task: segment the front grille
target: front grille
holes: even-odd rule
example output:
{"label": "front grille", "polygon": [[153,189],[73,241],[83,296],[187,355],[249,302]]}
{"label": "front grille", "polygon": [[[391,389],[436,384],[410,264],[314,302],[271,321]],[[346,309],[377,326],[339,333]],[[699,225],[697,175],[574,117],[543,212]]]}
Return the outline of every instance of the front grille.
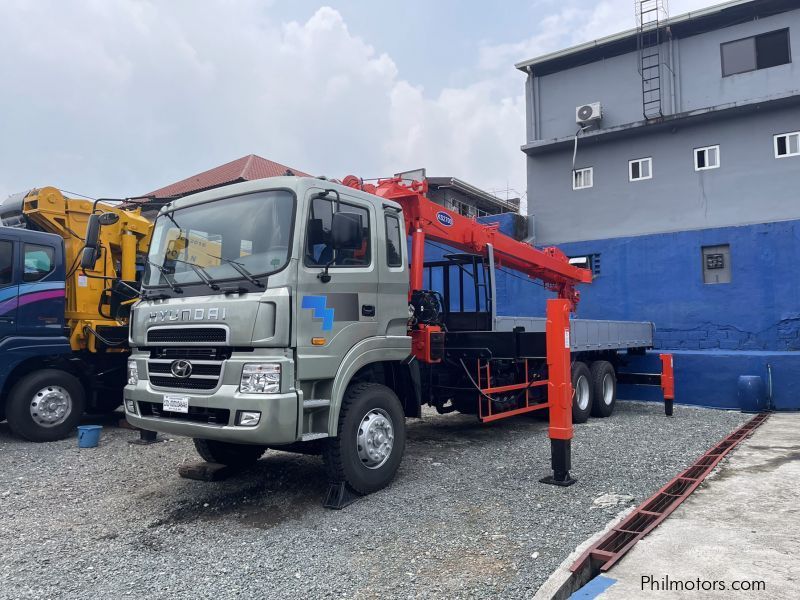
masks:
{"label": "front grille", "polygon": [[[221,364],[209,364],[192,362],[192,376],[199,375],[213,375],[219,377],[221,370]],[[148,367],[149,373],[154,374],[162,373],[171,376],[171,362],[157,362],[151,361]]]}
{"label": "front grille", "polygon": [[227,334],[226,329],[219,327],[183,327],[179,328],[160,328],[147,330],[147,343],[225,343],[227,340]]}
{"label": "front grille", "polygon": [[164,388],[179,389],[210,390],[217,387],[218,379],[203,379],[187,378],[183,379],[171,377],[150,376],[150,381],[153,386]]}
{"label": "front grille", "polygon": [[230,358],[231,354],[231,348],[209,347],[160,347],[158,348],[152,348],[150,352],[150,358],[157,359],[182,359],[192,360],[196,359],[201,360],[217,360],[221,361]]}
{"label": "front grille", "polygon": [[[161,388],[181,390],[214,390],[218,385],[221,377],[224,362],[231,354],[224,349],[208,348],[161,348],[152,350],[147,363],[148,374],[151,385]],[[191,372],[189,376],[184,378],[175,377],[172,372],[172,365],[177,360],[187,360],[191,365]]]}
{"label": "front grille", "polygon": [[149,417],[188,421],[216,425],[228,425],[230,417],[230,411],[227,409],[221,409],[189,406],[189,413],[178,413],[162,410],[162,404],[140,401],[138,403],[140,414],[144,417]]}

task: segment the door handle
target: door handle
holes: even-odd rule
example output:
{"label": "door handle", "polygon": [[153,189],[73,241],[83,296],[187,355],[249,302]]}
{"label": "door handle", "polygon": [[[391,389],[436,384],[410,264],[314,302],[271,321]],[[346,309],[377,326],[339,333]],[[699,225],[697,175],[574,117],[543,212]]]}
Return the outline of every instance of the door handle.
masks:
{"label": "door handle", "polygon": [[0,322],[11,324],[14,324],[14,318],[10,317],[0,317]]}
{"label": "door handle", "polygon": [[361,310],[361,312],[362,316],[369,317],[374,317],[376,312],[375,310],[375,306],[373,305],[362,305]]}

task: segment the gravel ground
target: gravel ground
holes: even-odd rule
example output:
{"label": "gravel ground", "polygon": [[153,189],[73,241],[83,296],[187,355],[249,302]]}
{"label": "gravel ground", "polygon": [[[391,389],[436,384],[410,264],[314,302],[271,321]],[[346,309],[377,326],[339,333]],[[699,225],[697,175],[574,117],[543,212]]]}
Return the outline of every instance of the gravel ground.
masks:
{"label": "gravel ground", "polygon": [[659,404],[620,402],[614,417],[576,426],[573,444],[573,474],[579,483],[567,489],[537,483],[549,470],[549,448],[545,424],[523,416],[482,426],[469,416],[429,414],[423,421],[409,422],[406,456],[393,485],[338,512],[321,508],[326,479],[319,458],[271,451],[252,469],[224,482],[208,483],[179,479],[177,466],[197,460],[190,440],[178,438],[150,446],[132,446],[126,442],[138,436],[130,430],[105,427],[100,448],[79,450],[74,439],[48,444],[27,444],[11,437],[5,424],[0,424],[0,598],[105,598],[109,597],[188,598],[528,598],[576,546],[611,520],[627,503],[602,507],[592,503],[605,493],[634,497],[626,503],[640,502],[746,419],[742,414],[677,406],[674,419],[666,419]]}

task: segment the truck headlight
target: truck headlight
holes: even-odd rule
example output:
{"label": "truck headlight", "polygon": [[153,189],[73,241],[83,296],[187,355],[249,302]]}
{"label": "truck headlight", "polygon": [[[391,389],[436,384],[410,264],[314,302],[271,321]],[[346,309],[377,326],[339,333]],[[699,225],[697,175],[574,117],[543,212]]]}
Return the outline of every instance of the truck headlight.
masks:
{"label": "truck headlight", "polygon": [[136,361],[132,359],[129,359],[127,365],[127,385],[134,385],[138,384],[139,379],[138,374],[138,369]]}
{"label": "truck headlight", "polygon": [[241,393],[256,393],[273,394],[280,392],[280,379],[281,373],[280,364],[274,363],[251,363],[243,365],[240,387]]}

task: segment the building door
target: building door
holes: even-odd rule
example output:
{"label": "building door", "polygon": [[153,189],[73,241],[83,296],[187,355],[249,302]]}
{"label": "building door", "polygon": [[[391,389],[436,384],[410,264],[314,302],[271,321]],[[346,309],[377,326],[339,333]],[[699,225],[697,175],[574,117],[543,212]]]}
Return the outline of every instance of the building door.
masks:
{"label": "building door", "polygon": [[15,277],[15,266],[16,252],[14,251],[16,243],[12,240],[2,238],[0,233],[0,340],[16,334],[16,324],[18,300],[18,287]]}
{"label": "building door", "polygon": [[[373,203],[342,193],[337,203],[335,194],[319,197],[323,189],[312,189],[308,191],[307,213],[303,222],[302,257],[298,269],[298,292],[296,300],[297,330],[297,379],[302,380],[330,379],[335,376],[345,355],[362,340],[377,335],[377,302],[378,280],[377,269],[378,253],[375,248],[376,230],[376,211]],[[335,211],[356,214],[364,231],[364,241],[361,248],[334,251],[330,244],[331,217]],[[327,264],[330,280],[326,284],[320,277]]]}

